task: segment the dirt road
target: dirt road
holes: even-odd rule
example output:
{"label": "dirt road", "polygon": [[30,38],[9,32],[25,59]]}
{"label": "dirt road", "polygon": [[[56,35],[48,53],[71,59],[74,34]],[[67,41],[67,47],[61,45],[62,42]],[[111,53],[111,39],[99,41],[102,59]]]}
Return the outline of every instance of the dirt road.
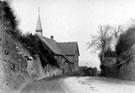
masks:
{"label": "dirt road", "polygon": [[68,77],[64,78],[56,78],[48,79],[44,79],[37,81],[34,82],[25,86],[22,90],[21,93],[135,93],[135,82],[131,81],[127,81],[123,80],[113,79],[101,77]]}

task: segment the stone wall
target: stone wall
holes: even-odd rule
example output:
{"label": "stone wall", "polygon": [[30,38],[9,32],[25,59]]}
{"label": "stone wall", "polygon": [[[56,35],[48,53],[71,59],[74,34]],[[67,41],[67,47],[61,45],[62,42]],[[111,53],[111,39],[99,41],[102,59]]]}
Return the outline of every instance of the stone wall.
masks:
{"label": "stone wall", "polygon": [[28,73],[31,80],[36,80],[41,79],[45,77],[45,74],[42,66],[41,63],[40,59],[38,55],[35,55],[35,56],[34,60],[32,57],[32,59],[27,61],[28,65],[26,70]]}
{"label": "stone wall", "polygon": [[46,64],[48,65],[44,67],[44,78],[49,77],[56,76],[63,75],[62,72],[63,71],[59,68],[54,66],[52,66],[48,64]]}

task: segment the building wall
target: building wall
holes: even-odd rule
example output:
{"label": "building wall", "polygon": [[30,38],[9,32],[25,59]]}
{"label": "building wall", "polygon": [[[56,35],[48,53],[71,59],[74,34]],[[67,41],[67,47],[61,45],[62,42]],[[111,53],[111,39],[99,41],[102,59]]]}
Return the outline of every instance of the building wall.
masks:
{"label": "building wall", "polygon": [[69,75],[73,75],[73,64],[71,63],[68,64],[69,72],[68,70],[69,74]]}
{"label": "building wall", "polygon": [[68,75],[69,73],[68,63],[66,61],[64,64],[63,73],[64,75]]}
{"label": "building wall", "polygon": [[69,62],[74,62],[74,55],[66,55],[66,57],[71,61]]}
{"label": "building wall", "polygon": [[74,62],[74,55],[66,55],[66,56],[70,61],[72,64],[69,64],[70,75],[74,75],[75,71],[75,68],[76,64]]}
{"label": "building wall", "polygon": [[68,68],[69,63],[65,60],[66,59],[60,56],[58,56],[57,59],[58,62],[62,71],[62,74],[65,75],[69,75],[69,66]]}
{"label": "building wall", "polygon": [[48,65],[43,68],[44,70],[44,78],[51,77],[55,76],[62,75],[62,70],[60,68],[52,66],[48,64],[46,64]]}
{"label": "building wall", "polygon": [[74,57],[74,69],[75,73],[78,73],[79,70],[78,65],[79,59],[77,51]]}
{"label": "building wall", "polygon": [[78,60],[74,60],[74,73],[77,74],[79,69],[78,68]]}
{"label": "building wall", "polygon": [[72,72],[75,76],[76,75],[78,74],[78,69],[79,71],[78,67],[78,63],[79,59],[77,51],[75,55],[67,55],[67,56],[73,64],[71,65],[73,65],[72,68],[73,69]]}

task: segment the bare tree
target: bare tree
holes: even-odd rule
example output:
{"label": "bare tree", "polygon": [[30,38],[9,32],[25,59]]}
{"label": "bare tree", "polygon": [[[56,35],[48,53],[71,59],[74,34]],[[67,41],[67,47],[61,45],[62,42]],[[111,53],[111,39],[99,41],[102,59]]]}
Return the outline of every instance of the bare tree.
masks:
{"label": "bare tree", "polygon": [[87,43],[89,44],[88,48],[94,48],[95,51],[100,51],[100,55],[99,55],[101,62],[102,62],[104,58],[104,54],[105,52],[109,47],[109,45],[111,41],[113,33],[112,32],[113,29],[112,28],[110,25],[106,25],[104,26],[100,26],[99,29],[98,34],[94,36],[91,36],[91,40],[92,38],[91,42]]}
{"label": "bare tree", "polygon": [[120,35],[120,34],[124,32],[124,31],[121,25],[120,25],[116,27],[115,25],[114,29],[114,33],[113,31],[114,37],[118,39],[118,38]]}

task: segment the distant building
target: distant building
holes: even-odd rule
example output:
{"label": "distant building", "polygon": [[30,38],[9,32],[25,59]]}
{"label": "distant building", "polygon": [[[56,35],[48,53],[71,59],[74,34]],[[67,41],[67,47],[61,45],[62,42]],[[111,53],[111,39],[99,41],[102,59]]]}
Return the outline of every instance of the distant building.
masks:
{"label": "distant building", "polygon": [[95,66],[94,68],[90,67],[87,69],[87,75],[90,76],[97,76],[98,74],[97,68]]}
{"label": "distant building", "polygon": [[60,70],[61,69],[63,74],[66,75],[74,75],[78,73],[78,69],[79,55],[80,55],[79,52],[78,43],[76,42],[57,42],[55,41],[53,36],[49,37],[51,38],[44,37],[42,33],[43,31],[42,32],[42,27],[41,22],[40,15],[38,15],[38,19],[36,29],[36,33],[39,38],[43,43],[44,41],[45,46],[47,46],[47,47],[53,55],[54,55],[58,62],[60,66]]}
{"label": "distant building", "polygon": [[79,66],[79,75],[82,76],[86,76],[87,74],[87,66]]}
{"label": "distant building", "polygon": [[97,68],[95,66],[94,68],[85,66],[79,66],[79,75],[82,76],[97,76],[98,74]]}

